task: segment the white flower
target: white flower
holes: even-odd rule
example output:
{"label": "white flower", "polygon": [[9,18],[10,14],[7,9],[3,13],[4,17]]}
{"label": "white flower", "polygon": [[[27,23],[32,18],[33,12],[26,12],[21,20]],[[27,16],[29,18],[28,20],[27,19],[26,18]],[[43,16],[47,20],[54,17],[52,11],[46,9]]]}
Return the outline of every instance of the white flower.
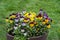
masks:
{"label": "white flower", "polygon": [[25,24],[24,22],[20,25],[25,26],[26,26],[26,22]]}
{"label": "white flower", "polygon": [[21,27],[21,25],[18,26]]}
{"label": "white flower", "polygon": [[23,21],[24,19],[25,18],[20,18],[20,21]]}
{"label": "white flower", "polygon": [[23,34],[25,35],[23,36],[27,36],[27,32]]}
{"label": "white flower", "polygon": [[20,20],[16,19],[15,18],[15,22],[18,22]]}
{"label": "white flower", "polygon": [[15,31],[18,27],[14,27]]}
{"label": "white flower", "polygon": [[25,32],[25,30],[23,29],[21,29],[21,32]]}
{"label": "white flower", "polygon": [[23,10],[22,13],[25,14],[26,12],[27,11]]}
{"label": "white flower", "polygon": [[15,25],[18,26],[17,22]]}

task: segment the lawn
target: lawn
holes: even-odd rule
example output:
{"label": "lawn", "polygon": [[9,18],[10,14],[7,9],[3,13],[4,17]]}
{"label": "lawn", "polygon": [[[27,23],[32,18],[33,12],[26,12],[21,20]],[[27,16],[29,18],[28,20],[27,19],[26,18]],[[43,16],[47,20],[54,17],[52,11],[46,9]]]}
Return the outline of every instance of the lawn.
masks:
{"label": "lawn", "polygon": [[52,18],[54,22],[53,23],[50,30],[49,31],[47,40],[60,40],[60,24],[59,26],[60,22],[60,13],[59,15],[60,11],[60,0],[0,0],[0,40],[6,40],[6,27],[7,27],[4,20],[6,16],[7,17],[10,13],[17,12],[22,12],[20,11],[25,10],[29,12],[29,11],[33,11],[37,13],[38,13],[40,8],[41,8],[45,11],[46,11],[48,15]]}

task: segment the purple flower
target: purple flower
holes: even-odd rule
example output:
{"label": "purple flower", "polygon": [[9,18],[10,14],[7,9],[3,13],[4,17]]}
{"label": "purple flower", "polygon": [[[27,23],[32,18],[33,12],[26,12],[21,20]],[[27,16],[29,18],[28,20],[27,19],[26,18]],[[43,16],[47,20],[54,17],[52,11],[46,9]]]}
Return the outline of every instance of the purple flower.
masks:
{"label": "purple flower", "polygon": [[42,14],[43,14],[43,10],[41,8],[39,13]]}
{"label": "purple flower", "polygon": [[18,13],[16,15],[19,19],[21,15],[22,14]]}
{"label": "purple flower", "polygon": [[48,20],[51,20],[49,17]]}
{"label": "purple flower", "polygon": [[24,16],[19,17],[22,18],[24,18]]}
{"label": "purple flower", "polygon": [[48,18],[48,16],[45,11],[43,15],[45,17],[43,18]]}

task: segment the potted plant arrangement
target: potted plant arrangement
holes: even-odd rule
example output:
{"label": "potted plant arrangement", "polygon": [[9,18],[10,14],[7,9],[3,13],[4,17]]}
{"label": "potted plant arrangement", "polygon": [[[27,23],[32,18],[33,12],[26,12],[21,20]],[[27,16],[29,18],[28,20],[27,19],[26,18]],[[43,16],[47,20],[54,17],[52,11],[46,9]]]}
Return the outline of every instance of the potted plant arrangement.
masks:
{"label": "potted plant arrangement", "polygon": [[24,11],[20,13],[13,13],[9,15],[10,16],[6,18],[7,26],[8,26],[7,29],[7,40],[46,40],[48,32],[48,30],[50,27],[52,21],[51,17],[50,19],[47,14],[46,15],[46,11],[45,13],[41,8],[40,11],[37,15],[35,12],[28,12]]}

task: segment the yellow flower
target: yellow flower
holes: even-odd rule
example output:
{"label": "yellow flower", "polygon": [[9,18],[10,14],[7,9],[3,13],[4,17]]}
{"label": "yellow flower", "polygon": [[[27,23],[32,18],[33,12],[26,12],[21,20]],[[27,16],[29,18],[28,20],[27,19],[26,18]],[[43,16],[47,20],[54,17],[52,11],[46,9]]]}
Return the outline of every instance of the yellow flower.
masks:
{"label": "yellow flower", "polygon": [[38,17],[35,19],[42,20],[42,17]]}
{"label": "yellow flower", "polygon": [[46,24],[46,22],[42,22],[42,24]]}
{"label": "yellow flower", "polygon": [[33,17],[36,17],[36,14],[32,13],[31,16],[31,17],[35,18]]}
{"label": "yellow flower", "polygon": [[34,11],[33,14],[34,15],[36,16],[36,13]]}
{"label": "yellow flower", "polygon": [[46,28],[50,28],[50,24],[46,26],[48,27]]}
{"label": "yellow flower", "polygon": [[24,16],[27,17],[29,13],[25,13]]}
{"label": "yellow flower", "polygon": [[9,19],[5,19],[6,22],[9,22]]}
{"label": "yellow flower", "polygon": [[35,24],[30,24],[30,27],[33,27],[34,25]]}
{"label": "yellow flower", "polygon": [[34,21],[34,18],[30,18],[31,21]]}
{"label": "yellow flower", "polygon": [[4,20],[7,22],[9,22],[9,19],[7,18]]}
{"label": "yellow flower", "polygon": [[35,24],[34,21],[32,22],[30,22],[30,27],[34,27]]}
{"label": "yellow flower", "polygon": [[13,23],[13,20],[10,20],[10,23]]}
{"label": "yellow flower", "polygon": [[45,21],[47,24],[49,20],[47,19]]}
{"label": "yellow flower", "polygon": [[12,15],[12,16],[9,17],[11,18],[16,18],[16,15]]}
{"label": "yellow flower", "polygon": [[28,20],[24,20],[24,22],[28,22]]}

